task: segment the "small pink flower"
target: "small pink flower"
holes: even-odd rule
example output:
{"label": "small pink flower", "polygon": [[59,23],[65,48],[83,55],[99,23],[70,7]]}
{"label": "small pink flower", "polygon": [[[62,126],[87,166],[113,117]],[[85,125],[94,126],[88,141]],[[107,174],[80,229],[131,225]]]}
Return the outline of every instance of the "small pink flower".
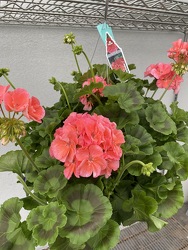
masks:
{"label": "small pink flower", "polygon": [[171,64],[157,63],[159,64],[153,64],[149,66],[146,70],[144,74],[146,76],[154,77],[157,79],[156,84],[158,88],[164,88],[173,89],[176,95],[178,93],[180,88],[180,84],[183,80],[181,76],[177,75],[173,69]]}
{"label": "small pink flower", "polygon": [[23,111],[24,116],[29,120],[33,120],[39,123],[43,122],[42,121],[41,119],[44,117],[45,113],[45,112],[44,108],[40,105],[40,101],[35,97],[31,97],[29,100],[27,108]]}
{"label": "small pink flower", "polygon": [[168,50],[168,54],[167,54],[169,58],[173,59],[176,63],[187,64],[188,62],[188,44],[187,42],[183,42],[182,39],[178,39],[177,41],[173,42],[173,46]]}
{"label": "small pink flower", "polygon": [[144,77],[150,76],[148,77],[153,77],[153,72],[152,74],[153,69],[155,69],[157,67],[156,64],[151,64],[151,65],[147,67],[145,72],[144,73]]}
{"label": "small pink flower", "polygon": [[8,90],[10,86],[11,85],[4,86],[0,85],[0,104],[2,104],[4,97],[5,94]]}
{"label": "small pink flower", "polygon": [[[84,106],[83,110],[90,111],[92,109],[93,105],[93,101],[91,95],[84,95],[80,97],[80,101]],[[98,89],[99,88],[95,88],[91,91],[96,94],[97,94],[102,97],[103,95],[103,90],[105,86],[110,85],[108,84],[107,84],[104,78],[99,76],[95,76],[95,80],[96,84],[97,83],[101,82],[103,85],[103,87]],[[90,78],[82,84],[82,87],[90,85],[94,80],[93,78]]]}
{"label": "small pink flower", "polygon": [[126,71],[125,64],[125,62],[123,58],[122,57],[117,59],[113,62],[112,62],[111,66],[113,70],[114,69],[116,70],[121,69],[122,71]]}
{"label": "small pink flower", "polygon": [[94,178],[95,178],[101,175],[101,171],[105,169],[107,167],[107,163],[103,157],[103,151],[101,147],[97,145],[90,145],[90,146],[86,148],[82,148],[78,149],[76,154],[76,158],[78,162],[78,171],[80,176],[84,177],[88,177],[92,175],[92,173]]}
{"label": "small pink flower", "polygon": [[180,83],[183,82],[183,78],[181,76],[177,75],[176,74],[174,71],[172,71],[167,74],[162,76],[157,80],[156,85],[160,88],[164,88],[173,89],[175,94],[177,94],[179,91],[180,87]]}
{"label": "small pink flower", "polygon": [[4,94],[4,104],[7,111],[21,112],[25,110],[26,110],[27,107],[29,102],[29,94],[26,90],[21,88],[18,88],[12,91],[9,91]]}
{"label": "small pink flower", "polygon": [[69,138],[63,140],[59,138],[55,138],[52,142],[50,148],[50,153],[51,157],[53,157],[59,160],[59,161],[66,162],[72,162],[75,156],[76,150],[76,143],[75,145],[74,141],[69,140]]}
{"label": "small pink flower", "polygon": [[161,78],[164,74],[165,75],[169,74],[172,70],[172,66],[171,64],[159,63],[155,65],[157,66],[156,67],[152,69],[151,74],[157,79]]}

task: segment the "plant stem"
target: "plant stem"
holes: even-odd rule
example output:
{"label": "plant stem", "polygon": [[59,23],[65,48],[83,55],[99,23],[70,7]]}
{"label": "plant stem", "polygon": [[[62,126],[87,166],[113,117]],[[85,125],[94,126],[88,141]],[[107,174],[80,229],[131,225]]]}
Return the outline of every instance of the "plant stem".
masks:
{"label": "plant stem", "polygon": [[1,104],[0,103],[0,108],[4,118],[6,117]]}
{"label": "plant stem", "polygon": [[150,89],[148,87],[147,90],[145,94],[145,98],[146,97]]}
{"label": "plant stem", "polygon": [[152,98],[153,98],[158,89],[158,87],[153,93],[151,97]]}
{"label": "plant stem", "polygon": [[17,88],[13,85],[13,84],[5,74],[3,74],[4,77],[14,90],[15,89]]}
{"label": "plant stem", "polygon": [[159,100],[161,101],[164,96],[168,90],[170,86],[174,80],[176,76],[176,75],[175,73],[172,79],[165,90],[161,96]]}
{"label": "plant stem", "polygon": [[84,51],[81,52],[84,54],[84,55],[86,59],[90,69],[94,83],[96,83],[95,78],[95,77],[92,65],[91,64],[89,59]]}
{"label": "plant stem", "polygon": [[64,95],[69,109],[71,110],[71,107],[69,102],[68,97],[65,90],[63,86],[59,83],[60,86],[62,90]]}
{"label": "plant stem", "polygon": [[[73,52],[75,60],[78,70],[79,73],[81,73],[81,72],[77,58],[76,54],[74,53]],[[73,43],[72,45],[71,43],[72,49],[73,51],[74,48]]]}
{"label": "plant stem", "polygon": [[96,99],[99,104],[99,105],[103,105],[99,98],[93,93],[90,94]]}
{"label": "plant stem", "polygon": [[46,205],[46,203],[30,191],[30,190],[24,181],[24,180],[19,176],[17,177],[20,182],[23,186],[25,190],[26,193],[28,194],[36,201],[40,204],[42,205]]}
{"label": "plant stem", "polygon": [[39,171],[36,165],[27,151],[22,143],[19,138],[16,138],[16,140],[18,144],[21,148],[24,153],[30,162],[37,172],[39,172]]}
{"label": "plant stem", "polygon": [[121,171],[119,171],[114,183],[113,187],[111,191],[110,193],[109,191],[108,198],[112,195],[112,194],[115,188],[119,183],[125,171],[132,165],[136,164],[140,164],[141,166],[145,166],[145,165],[142,161],[138,160],[134,160],[125,165],[120,169],[119,170]]}

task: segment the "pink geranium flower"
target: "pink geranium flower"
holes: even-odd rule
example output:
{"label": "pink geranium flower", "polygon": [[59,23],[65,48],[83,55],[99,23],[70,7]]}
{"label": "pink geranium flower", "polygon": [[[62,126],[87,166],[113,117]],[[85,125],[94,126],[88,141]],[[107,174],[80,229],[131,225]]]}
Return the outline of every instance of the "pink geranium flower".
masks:
{"label": "pink geranium flower", "polygon": [[4,94],[4,103],[6,110],[12,112],[10,111],[19,112],[26,110],[27,107],[29,102],[29,94],[26,90],[21,88],[18,88],[12,91],[9,91]]}
{"label": "pink geranium flower", "polygon": [[[83,110],[90,111],[92,109],[93,105],[93,100],[91,96],[92,95],[84,95],[80,97],[80,101],[84,106]],[[96,84],[97,83],[101,82],[103,85],[103,87],[101,88],[95,88],[91,91],[96,94],[97,94],[102,97],[103,95],[103,90],[105,86],[110,85],[108,84],[107,84],[104,78],[100,76],[95,76],[95,80]],[[90,85],[94,80],[93,78],[90,78],[82,84],[82,88],[83,87],[87,85]]]}
{"label": "pink geranium flower", "polygon": [[55,137],[50,146],[50,155],[55,158],[63,162],[65,167],[64,174],[68,180],[74,174],[77,178],[82,177],[88,177],[92,175],[95,178],[104,174],[106,178],[110,176],[112,171],[116,171],[119,167],[119,160],[122,155],[121,144],[125,142],[124,137],[122,131],[116,128],[116,124],[112,122],[107,118],[97,114],[91,115],[87,113],[81,114],[73,112],[69,116],[65,121],[64,126],[57,129],[54,136]]}
{"label": "pink geranium flower", "polygon": [[177,41],[173,42],[173,46],[168,50],[168,54],[167,54],[169,58],[173,59],[176,63],[187,64],[188,62],[188,44],[187,42],[183,42],[182,39],[178,39]]}
{"label": "pink geranium flower", "polygon": [[10,86],[10,85],[5,86],[1,85],[0,86],[0,104],[2,104],[4,97],[5,94],[8,90]]}
{"label": "pink geranium flower", "polygon": [[76,158],[78,162],[78,167],[77,165],[79,175],[83,177],[88,177],[92,175],[92,173],[94,178],[95,178],[101,175],[101,171],[105,169],[107,167],[107,163],[105,159],[103,159],[103,151],[101,147],[97,145],[90,145],[89,147],[81,148],[78,149],[76,154]]}
{"label": "pink geranium flower", "polygon": [[173,69],[171,64],[159,63],[157,64],[153,64],[149,66],[146,70],[144,74],[144,76],[148,76],[153,77],[157,79],[156,84],[158,88],[163,88],[173,89],[176,95],[178,93],[180,88],[180,84],[183,80],[181,76],[177,75],[175,71]]}
{"label": "pink geranium flower", "polygon": [[181,76],[177,75],[176,74],[174,71],[170,71],[172,72],[167,73],[169,74],[163,75],[157,80],[156,84],[159,88],[163,88],[168,89],[166,88],[170,89],[168,90],[173,89],[175,94],[178,94],[180,87],[180,83],[183,82],[183,78]]}
{"label": "pink geranium flower", "polygon": [[33,120],[39,123],[43,122],[42,121],[43,116],[44,118],[45,112],[44,108],[40,105],[40,101],[35,97],[31,97],[29,100],[27,108],[23,111],[24,116],[29,120]]}

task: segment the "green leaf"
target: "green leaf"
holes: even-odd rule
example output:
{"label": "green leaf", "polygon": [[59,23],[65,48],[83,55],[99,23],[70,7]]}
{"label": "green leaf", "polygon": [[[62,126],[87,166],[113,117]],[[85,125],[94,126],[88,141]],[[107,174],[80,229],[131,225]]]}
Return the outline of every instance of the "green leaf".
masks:
{"label": "green leaf", "polygon": [[117,85],[106,86],[103,91],[104,96],[114,100],[117,100],[121,109],[123,109],[128,113],[130,113],[134,111],[139,110],[144,102],[144,99],[136,89],[135,84],[133,81],[128,81],[130,82],[122,82],[115,84]]}
{"label": "green leaf", "polygon": [[69,188],[63,195],[63,200],[67,208],[67,223],[65,227],[61,231],[63,236],[65,236],[70,239],[71,243],[77,245],[81,245],[88,241],[87,240],[95,235],[106,223],[110,218],[112,214],[112,208],[109,199],[103,195],[102,191],[96,186],[92,184],[85,185],[81,184],[78,184]]}
{"label": "green leaf", "polygon": [[184,110],[179,108],[178,106],[178,102],[176,101],[174,102],[170,105],[172,112],[172,119],[177,123],[182,121],[186,123],[188,126],[188,112]]}
{"label": "green leaf", "polygon": [[52,158],[53,157],[50,157],[49,153],[49,149],[44,149],[41,155],[35,158],[35,164],[36,164],[38,168],[42,168],[43,169],[48,168],[57,164],[58,164],[58,161],[57,160]]}
{"label": "green leaf", "polygon": [[21,176],[22,176],[22,173],[25,172],[26,169],[30,167],[30,164],[27,157],[25,156],[21,150],[16,150],[18,151],[9,151],[9,152],[5,154],[0,157],[0,172],[9,171],[16,173]]}
{"label": "green leaf", "polygon": [[43,139],[45,136],[49,136],[49,134],[53,134],[52,133],[57,126],[58,125],[61,123],[61,119],[63,119],[58,116],[57,110],[46,110],[46,114],[44,118],[43,117],[43,122],[41,124],[37,125],[35,129],[36,129],[36,130]]}
{"label": "green leaf", "polygon": [[47,243],[51,244],[55,242],[57,237],[59,233],[59,229],[63,227],[66,223],[67,219],[65,215],[65,213],[66,209],[64,205],[59,205],[58,202],[52,202],[45,206],[39,206],[31,211],[28,216],[26,221],[27,221],[29,231],[30,230],[32,230],[32,234],[33,238],[37,241],[38,245],[42,246],[47,244]]}
{"label": "green leaf", "polygon": [[102,76],[104,78],[108,78],[110,73],[111,73],[112,70],[111,69],[107,64],[94,64],[93,66],[95,72],[96,70],[97,75]]}
{"label": "green leaf", "polygon": [[46,194],[51,198],[56,197],[59,191],[59,190],[64,188],[67,182],[67,180],[64,176],[62,172],[63,171],[63,167],[60,165],[56,165],[51,167],[46,170],[41,171],[34,183],[34,190],[36,193],[40,193],[42,195]]}
{"label": "green leaf", "polygon": [[171,217],[175,214],[177,213],[177,212],[182,206],[184,202],[182,186],[181,182],[177,182],[177,183],[172,190],[169,190],[167,194],[167,199],[163,200],[159,203],[157,213],[156,211],[156,216],[161,217],[167,219]]}
{"label": "green leaf", "polygon": [[180,144],[176,142],[168,142],[164,144],[163,148],[167,153],[167,155],[169,159],[172,163],[180,163],[180,159],[185,155],[185,151],[184,150]]}
{"label": "green leaf", "polygon": [[19,213],[23,205],[23,201],[22,203],[18,198],[10,198],[1,205],[0,212],[0,230],[1,234],[4,233],[8,233],[12,232],[19,226],[20,220],[21,218]]}
{"label": "green leaf", "polygon": [[109,220],[105,225],[104,227],[100,229],[97,235],[96,235],[88,241],[89,246],[93,249],[98,250],[109,250],[116,246],[119,240],[120,232],[119,224],[116,222],[112,220]]}
{"label": "green leaf", "polygon": [[176,125],[172,119],[171,119],[166,110],[165,110],[160,102],[156,102],[152,104],[149,104],[145,111],[146,115],[146,119],[150,124],[151,128],[152,128],[156,131],[165,135],[168,135],[172,133],[177,134]]}
{"label": "green leaf", "polygon": [[186,142],[184,143],[188,144],[188,129],[186,125],[182,122],[183,123],[177,124],[177,141]]}
{"label": "green leaf", "polygon": [[148,224],[150,231],[150,232],[154,232],[158,230],[161,230],[164,226],[168,224],[168,223],[152,215],[149,215],[150,220],[148,220]]}
{"label": "green leaf", "polygon": [[151,232],[161,229],[165,224],[165,222],[161,220],[161,221],[156,219],[154,213],[157,211],[158,205],[157,201],[153,198],[149,196],[147,196],[145,192],[141,190],[136,190],[136,189],[132,191],[132,198],[126,201],[124,201],[123,208],[126,211],[133,211],[132,215],[133,216],[123,222],[123,225],[126,226],[138,221],[143,221],[147,222],[148,226],[148,230],[153,231]]}
{"label": "green leaf", "polygon": [[31,234],[25,226],[25,224],[20,222],[21,218],[20,214],[19,213],[22,207],[23,203],[22,201],[21,201],[17,198],[10,198],[1,205],[0,212],[0,249],[3,250],[17,250],[24,249],[33,250],[35,245],[33,240],[30,236]]}
{"label": "green leaf", "polygon": [[93,93],[93,89],[99,88],[98,89],[103,87],[103,83],[99,82],[96,83],[92,82],[91,81],[90,85],[85,85],[77,94],[76,92],[75,98],[77,98],[84,95],[89,95],[87,94],[91,95]]}
{"label": "green leaf", "polygon": [[61,238],[59,235],[58,238],[56,240],[54,244],[50,245],[50,250],[81,250],[85,248],[85,245],[80,246],[72,244],[69,239],[65,238]]}
{"label": "green leaf", "polygon": [[[153,148],[152,143],[155,142],[151,136],[146,130],[145,128],[140,125],[136,125],[134,126],[127,126],[126,129],[126,134],[129,136],[125,136],[126,143],[125,144],[125,151],[126,153],[126,148],[127,146],[129,150],[129,152],[132,147],[136,148],[135,147],[139,148],[139,154],[149,155],[153,153]],[[135,151],[133,150],[132,150],[133,152]],[[127,140],[128,137],[128,142]],[[131,136],[132,138],[131,140]],[[133,138],[135,138],[134,140]]]}
{"label": "green leaf", "polygon": [[119,69],[117,70],[113,70],[113,71],[118,78],[119,78],[119,81],[125,81],[132,78],[134,75],[123,71]]}
{"label": "green leaf", "polygon": [[139,118],[137,112],[126,113],[125,110],[121,109],[118,104],[119,103],[109,103],[109,102],[105,104],[107,105],[100,105],[96,108],[95,108],[94,112],[100,115],[102,115],[109,118],[111,122],[115,122],[116,123],[118,128],[121,129],[127,124],[138,124],[139,120]]}

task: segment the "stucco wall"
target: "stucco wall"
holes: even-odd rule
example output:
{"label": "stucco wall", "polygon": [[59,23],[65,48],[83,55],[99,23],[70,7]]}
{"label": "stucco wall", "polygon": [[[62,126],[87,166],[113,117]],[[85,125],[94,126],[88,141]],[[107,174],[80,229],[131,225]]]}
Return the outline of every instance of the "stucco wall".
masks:
{"label": "stucco wall", "polygon": [[[84,49],[90,58],[94,55],[92,63],[106,63],[104,43],[99,39],[99,42],[97,29],[47,28],[35,27],[0,26],[0,68],[5,67],[11,69],[9,77],[16,87],[23,87],[27,89],[31,95],[37,96],[40,100],[42,105],[49,106],[53,104],[58,98],[58,94],[53,91],[53,87],[48,83],[48,79],[54,76],[59,80],[66,81],[72,80],[70,74],[76,67],[71,49],[68,45],[63,44],[63,40],[64,34],[72,32],[76,35],[77,44],[82,44]],[[143,77],[143,73],[147,66],[152,63],[163,62],[169,62],[166,53],[167,49],[171,47],[172,42],[179,38],[183,38],[183,34],[171,32],[146,32],[120,31],[114,30],[114,34],[117,43],[121,46],[124,51],[128,64],[135,63],[138,68],[133,72],[139,77]],[[15,185],[16,181],[15,175],[10,173],[0,173],[0,204],[9,197],[16,196],[22,196],[24,193],[19,185]],[[188,105],[186,101],[186,94],[188,91],[187,77],[185,77],[185,81],[182,85],[178,99],[182,108],[188,110]],[[15,149],[11,144],[5,147],[0,145],[0,155],[11,149]],[[173,100],[173,93],[169,91],[165,101],[169,103]],[[83,57],[79,57],[84,71],[87,69],[87,65]],[[188,201],[187,181],[184,185],[185,200]],[[1,78],[0,83],[5,82]],[[94,52],[97,44],[96,52]]]}

